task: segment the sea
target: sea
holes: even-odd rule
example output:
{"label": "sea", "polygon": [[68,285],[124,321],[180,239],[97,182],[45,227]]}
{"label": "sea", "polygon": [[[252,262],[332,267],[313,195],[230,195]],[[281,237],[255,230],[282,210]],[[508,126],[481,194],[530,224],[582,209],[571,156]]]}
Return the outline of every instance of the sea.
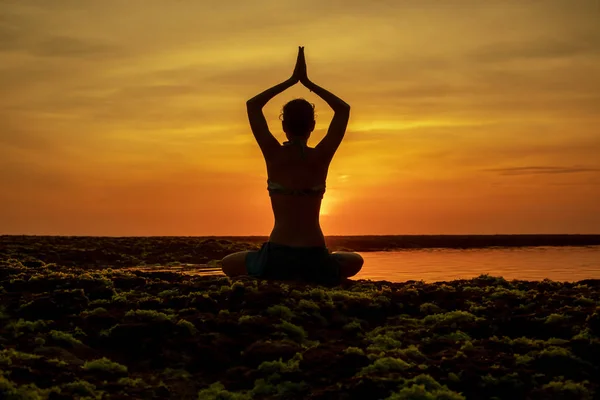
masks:
{"label": "sea", "polygon": [[600,279],[600,246],[573,246],[547,247],[538,246],[534,247],[503,247],[479,249],[426,249],[393,251],[361,252],[365,262],[362,270],[351,279],[385,280],[395,282],[403,282],[409,280],[432,282],[447,281],[459,279],[470,279],[483,274],[503,277],[508,280],[516,279],[537,281],[547,279],[563,282],[570,282],[588,279]]}
{"label": "sea", "polygon": [[[497,247],[474,249],[452,249],[442,248],[408,249],[389,251],[372,251],[358,252],[365,260],[362,270],[350,279],[384,280],[392,282],[421,281],[429,283],[474,278],[484,274],[509,279],[539,281],[546,279],[562,282],[572,282],[590,279],[600,279],[600,245],[591,246],[543,246],[521,247]],[[150,270],[179,271],[185,274],[196,275],[223,275],[219,267],[208,265],[188,265],[164,268],[150,267],[144,269]]]}

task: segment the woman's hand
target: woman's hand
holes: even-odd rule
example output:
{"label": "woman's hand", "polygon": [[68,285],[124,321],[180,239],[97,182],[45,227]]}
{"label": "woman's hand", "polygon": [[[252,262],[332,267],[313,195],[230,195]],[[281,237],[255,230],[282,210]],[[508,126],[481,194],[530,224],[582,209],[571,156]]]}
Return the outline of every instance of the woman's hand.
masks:
{"label": "woman's hand", "polygon": [[300,45],[296,65],[291,79],[292,79],[296,82],[300,82],[305,85],[310,82],[307,75],[307,71],[305,58],[304,53],[304,47]]}

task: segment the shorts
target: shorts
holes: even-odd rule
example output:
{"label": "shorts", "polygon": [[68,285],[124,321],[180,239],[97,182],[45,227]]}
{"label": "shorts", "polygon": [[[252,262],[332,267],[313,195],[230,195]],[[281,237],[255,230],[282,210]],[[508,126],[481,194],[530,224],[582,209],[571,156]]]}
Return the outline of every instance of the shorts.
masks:
{"label": "shorts", "polygon": [[330,253],[327,247],[296,247],[283,245],[270,242],[264,242],[259,251],[253,251],[248,253],[245,261],[248,275],[262,278],[282,280],[296,280],[328,285],[336,285],[340,283],[340,265],[335,255]]}

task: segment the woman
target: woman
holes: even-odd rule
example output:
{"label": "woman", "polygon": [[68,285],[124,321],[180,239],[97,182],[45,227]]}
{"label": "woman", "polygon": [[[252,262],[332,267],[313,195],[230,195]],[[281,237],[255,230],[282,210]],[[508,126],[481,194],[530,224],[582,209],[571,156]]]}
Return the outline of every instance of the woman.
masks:
{"label": "woman", "polygon": [[[275,224],[268,241],[264,243],[259,251],[243,251],[226,256],[222,261],[223,272],[229,276],[248,275],[259,277],[288,280],[302,280],[325,284],[338,284],[342,279],[355,275],[363,266],[363,259],[359,254],[348,252],[329,253],[319,221],[319,214],[329,165],[345,133],[350,113],[350,105],[308,79],[303,47],[299,47],[297,62],[292,77],[247,101],[247,110],[251,128],[266,161],[268,179],[267,183],[275,219]],[[331,106],[335,113],[327,133],[323,140],[314,148],[308,147],[306,143],[315,127],[314,106],[303,99],[292,100],[283,107],[282,126],[288,140],[282,146],[270,132],[262,109],[271,98],[299,82],[319,96]]]}

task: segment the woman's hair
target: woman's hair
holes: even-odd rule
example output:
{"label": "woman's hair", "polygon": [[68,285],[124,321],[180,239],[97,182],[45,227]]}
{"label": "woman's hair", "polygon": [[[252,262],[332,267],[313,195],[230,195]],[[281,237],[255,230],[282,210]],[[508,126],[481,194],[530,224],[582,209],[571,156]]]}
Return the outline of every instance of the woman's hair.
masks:
{"label": "woman's hair", "polygon": [[299,98],[292,100],[285,104],[280,115],[280,119],[284,122],[287,131],[290,135],[299,136],[304,136],[310,133],[315,117],[315,105],[302,98]]}

